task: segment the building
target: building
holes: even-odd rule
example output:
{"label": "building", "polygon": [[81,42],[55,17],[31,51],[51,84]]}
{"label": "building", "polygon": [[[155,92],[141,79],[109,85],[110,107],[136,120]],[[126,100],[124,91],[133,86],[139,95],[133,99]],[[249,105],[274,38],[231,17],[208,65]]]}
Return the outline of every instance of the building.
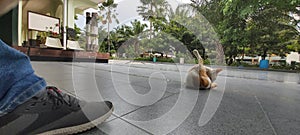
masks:
{"label": "building", "polygon": [[[30,30],[29,19],[29,12],[36,13],[43,16],[51,18],[55,18],[59,21],[60,25],[65,27],[61,28],[74,28],[75,18],[75,14],[83,14],[85,9],[91,8],[98,9],[98,4],[103,2],[106,0],[24,0],[20,0],[17,6],[10,11],[6,14],[0,17],[0,37],[3,41],[12,46],[21,46],[25,43],[31,39],[37,39],[38,30]],[[61,38],[64,40],[61,41],[63,48],[62,50],[67,50],[67,38]],[[66,33],[64,32],[63,37],[66,37]],[[22,48],[22,49],[24,52],[24,48]],[[66,31],[66,29],[63,30]]]}

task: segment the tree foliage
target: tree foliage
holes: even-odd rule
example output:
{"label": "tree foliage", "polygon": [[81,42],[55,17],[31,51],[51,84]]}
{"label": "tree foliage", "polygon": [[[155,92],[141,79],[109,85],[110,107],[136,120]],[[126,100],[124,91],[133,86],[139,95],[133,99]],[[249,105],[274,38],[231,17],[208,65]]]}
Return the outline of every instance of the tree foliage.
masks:
{"label": "tree foliage", "polygon": [[[179,53],[179,46],[183,45],[187,47],[189,51],[196,49],[202,51],[202,55],[206,56],[205,50],[211,46],[216,46],[218,51],[224,51],[227,57],[234,57],[239,55],[243,56],[244,54],[251,55],[260,55],[265,56],[272,53],[283,55],[287,52],[292,51],[296,51],[300,48],[299,27],[299,21],[293,15],[300,15],[300,0],[291,0],[287,1],[277,0],[191,0],[191,4],[179,6],[173,10],[165,0],[140,0],[142,5],[138,7],[138,12],[144,19],[150,21],[150,26],[142,25],[139,20],[134,21],[131,26],[123,25],[114,30],[115,37],[114,42],[115,48],[121,44],[133,45],[133,53],[136,47],[145,49],[155,48],[168,51],[170,48],[175,52]],[[217,36],[221,41],[212,40]],[[147,35],[150,30],[150,39]],[[213,29],[207,28],[212,25]],[[203,20],[203,17],[207,19],[207,21]],[[217,35],[214,34],[216,31]],[[192,30],[197,29],[197,31]]]}
{"label": "tree foliage", "polygon": [[[200,4],[194,1],[193,1],[192,5],[198,9],[212,24],[218,33],[227,56],[235,56],[239,54],[251,53],[252,55],[260,54],[265,56],[268,53],[282,53],[288,51],[298,44],[296,41],[298,41],[299,33],[296,29],[296,24],[300,22],[291,16],[291,14],[299,14],[299,0],[284,1],[276,0],[216,0],[212,0],[204,4]],[[244,50],[250,50],[247,52]]]}
{"label": "tree foliage", "polygon": [[108,51],[109,53],[111,49],[110,30],[110,25],[114,19],[115,22],[116,21],[117,24],[119,24],[119,21],[117,17],[118,13],[117,14],[116,9],[118,5],[119,4],[114,3],[114,0],[108,0],[104,1],[99,7],[100,11],[100,19],[103,25],[107,24],[107,39],[106,39],[108,47]]}

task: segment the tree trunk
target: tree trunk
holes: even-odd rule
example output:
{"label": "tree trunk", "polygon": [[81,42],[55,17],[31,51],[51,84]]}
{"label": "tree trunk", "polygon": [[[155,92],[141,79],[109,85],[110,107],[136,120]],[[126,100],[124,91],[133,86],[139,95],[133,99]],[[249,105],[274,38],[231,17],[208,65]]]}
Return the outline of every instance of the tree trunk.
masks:
{"label": "tree trunk", "polygon": [[[152,29],[153,25],[153,24],[151,20],[149,20],[150,22],[150,39],[152,39],[152,35],[153,33],[152,34],[153,28]],[[150,9],[153,13],[153,6],[154,5],[150,4]],[[153,15],[150,16],[153,17]],[[149,19],[151,19],[150,17]]]}
{"label": "tree trunk", "polygon": [[202,50],[202,54],[204,61],[206,59],[205,52],[206,54],[205,49],[203,46]]}
{"label": "tree trunk", "polygon": [[107,42],[108,44],[108,53],[110,53],[110,31],[109,33],[110,25],[109,26],[110,22],[108,22],[108,30],[107,28],[108,32]]}
{"label": "tree trunk", "polygon": [[266,60],[264,59],[266,58],[268,49],[264,49],[262,57],[262,60]]}
{"label": "tree trunk", "polygon": [[217,45],[216,49],[217,53],[217,58],[216,56],[217,60],[216,63],[219,64],[223,64],[225,59],[224,54],[223,46],[218,42],[216,42],[216,47]]}
{"label": "tree trunk", "polygon": [[245,47],[243,45],[242,56],[242,62],[244,60],[245,52]]}
{"label": "tree trunk", "polygon": [[135,38],[133,43],[134,45],[136,55],[137,54],[139,54],[138,43],[138,42]]}

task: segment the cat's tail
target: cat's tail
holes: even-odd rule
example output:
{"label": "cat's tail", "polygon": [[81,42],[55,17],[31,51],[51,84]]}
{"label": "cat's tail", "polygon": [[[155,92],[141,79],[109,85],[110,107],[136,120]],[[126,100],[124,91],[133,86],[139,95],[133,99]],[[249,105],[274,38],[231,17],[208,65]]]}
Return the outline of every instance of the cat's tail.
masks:
{"label": "cat's tail", "polygon": [[198,63],[202,68],[203,64],[203,60],[201,56],[198,51],[199,50],[194,49],[196,50],[193,50],[193,53],[196,57],[198,61]]}

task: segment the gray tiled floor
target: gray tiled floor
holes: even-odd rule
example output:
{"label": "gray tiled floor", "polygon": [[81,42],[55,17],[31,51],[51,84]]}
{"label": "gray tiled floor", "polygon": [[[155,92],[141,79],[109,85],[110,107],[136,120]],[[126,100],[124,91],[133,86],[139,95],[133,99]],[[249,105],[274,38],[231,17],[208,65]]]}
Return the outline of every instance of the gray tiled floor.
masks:
{"label": "gray tiled floor", "polygon": [[[105,100],[113,101],[115,109],[114,113],[107,121],[96,128],[81,134],[131,134],[176,134],[180,135],[233,134],[298,134],[300,131],[300,99],[299,74],[263,71],[258,71],[234,69],[223,67],[225,69],[218,78],[217,83],[219,84],[218,88],[210,91],[200,91],[185,89],[183,80],[190,65],[183,65],[140,63],[127,63],[123,61],[114,61],[118,63],[110,64],[69,63],[45,62],[33,62],[33,67],[40,76],[44,77],[50,85],[55,85],[69,93],[74,94],[83,99],[88,100],[101,100],[100,95]],[[155,101],[152,105],[151,100]]]}

